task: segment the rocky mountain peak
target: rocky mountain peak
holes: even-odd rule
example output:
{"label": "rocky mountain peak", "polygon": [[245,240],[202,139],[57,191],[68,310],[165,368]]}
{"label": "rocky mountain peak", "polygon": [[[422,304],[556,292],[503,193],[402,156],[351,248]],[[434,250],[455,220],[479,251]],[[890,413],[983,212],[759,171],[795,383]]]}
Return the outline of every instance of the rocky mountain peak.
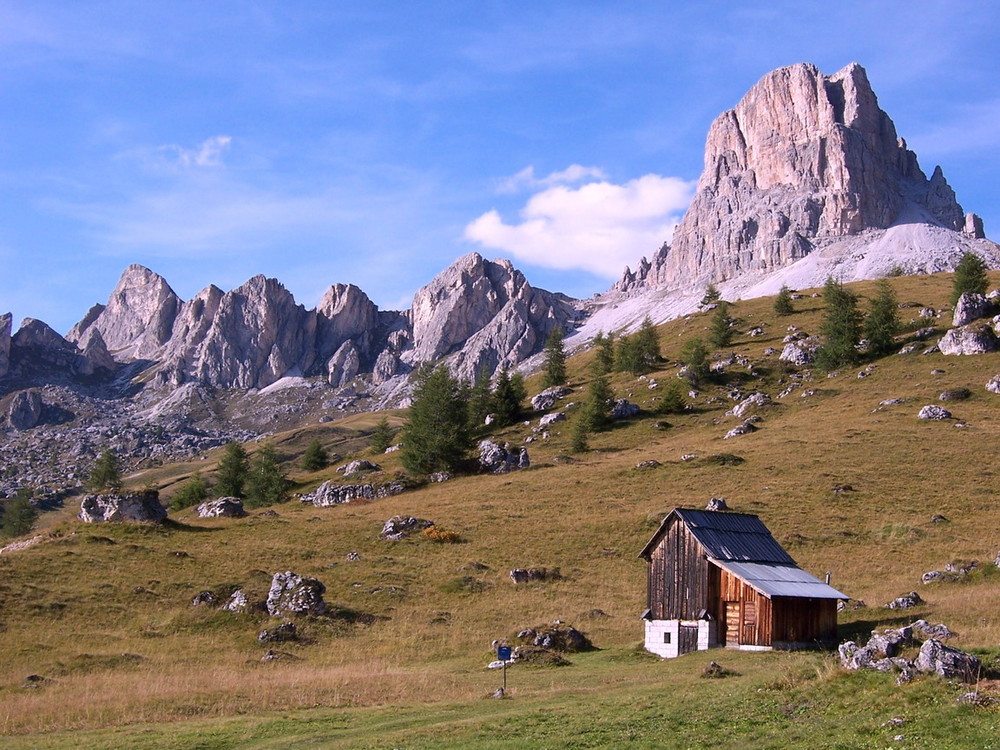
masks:
{"label": "rocky mountain peak", "polygon": [[831,76],[824,76],[815,66],[803,63],[773,70],[754,85],[733,109],[723,113],[709,127],[703,168],[695,197],[669,243],[616,286],[623,292],[643,286],[690,289],[752,273],[766,273],[791,264],[834,239],[853,236],[869,230],[884,230],[901,221],[916,221],[960,232],[967,226],[964,213],[939,167],[928,180],[885,112],[881,110],[864,68],[854,62]]}
{"label": "rocky mountain peak", "polygon": [[0,316],[0,378],[6,376],[10,368],[10,357],[12,322],[12,313],[6,313]]}

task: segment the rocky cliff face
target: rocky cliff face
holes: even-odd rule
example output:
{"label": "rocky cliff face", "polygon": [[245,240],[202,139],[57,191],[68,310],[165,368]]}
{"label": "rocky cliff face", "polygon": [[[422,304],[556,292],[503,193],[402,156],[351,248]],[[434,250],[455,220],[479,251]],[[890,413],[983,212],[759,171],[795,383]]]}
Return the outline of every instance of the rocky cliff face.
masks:
{"label": "rocky cliff face", "polygon": [[644,286],[689,289],[751,273],[766,273],[793,263],[831,241],[903,223],[919,222],[982,237],[982,225],[975,216],[966,217],[939,167],[928,180],[887,115],[880,108],[863,68],[854,62],[832,76],[825,76],[813,65],[801,64],[775,70],[762,78],[732,110],[722,113],[712,124],[706,141],[705,162],[695,197],[671,240],[635,271],[628,270],[616,289],[627,292]]}
{"label": "rocky cliff face", "polygon": [[9,371],[10,363],[10,355],[12,324],[12,317],[11,313],[6,313],[0,316],[0,378],[6,376]]}

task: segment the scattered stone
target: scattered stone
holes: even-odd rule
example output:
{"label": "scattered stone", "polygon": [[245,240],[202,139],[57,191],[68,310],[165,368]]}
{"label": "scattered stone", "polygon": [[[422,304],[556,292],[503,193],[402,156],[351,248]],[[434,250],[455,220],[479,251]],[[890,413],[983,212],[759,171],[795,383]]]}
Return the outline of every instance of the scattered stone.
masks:
{"label": "scattered stone", "polygon": [[704,669],[699,677],[711,679],[718,679],[735,676],[740,676],[740,673],[723,667],[714,661],[711,661]]}
{"label": "scattered stone", "polygon": [[919,311],[918,316],[922,319],[932,319],[936,317],[937,313],[933,308],[928,307],[924,307]]}
{"label": "scattered stone", "polygon": [[757,392],[752,394],[744,399],[731,410],[728,413],[741,419],[747,413],[761,408],[770,404],[772,401],[770,396],[764,393]]}
{"label": "scattered stone", "polygon": [[572,392],[568,387],[562,386],[553,386],[544,390],[530,399],[530,403],[535,411],[546,411],[552,408],[558,400],[564,398]]}
{"label": "scattered stone", "polygon": [[972,395],[970,389],[963,387],[959,387],[957,388],[949,389],[942,392],[939,396],[939,400],[944,401],[950,401],[963,400],[967,399]]}
{"label": "scattered stone", "polygon": [[369,484],[355,484],[341,485],[332,480],[328,480],[311,493],[303,494],[300,498],[301,503],[310,503],[317,507],[330,507],[335,505],[351,503],[356,500],[366,500],[379,499],[400,494],[406,491],[407,487],[402,481],[392,481],[381,485]]}
{"label": "scattered stone", "polygon": [[980,319],[986,316],[991,304],[984,295],[968,292],[964,292],[959,298],[954,310],[952,325],[955,327],[961,327]]}
{"label": "scattered stone", "polygon": [[730,509],[725,498],[723,497],[713,497],[708,502],[704,510],[713,511],[725,511]]}
{"label": "scattered stone", "polygon": [[384,525],[380,536],[384,539],[392,541],[399,541],[406,537],[409,533],[422,530],[435,525],[433,521],[409,516],[397,515],[387,520]]}
{"label": "scattered stone", "polygon": [[51,682],[51,679],[38,674],[30,674],[21,682],[20,687],[23,689],[37,689],[45,686],[46,684]]}
{"label": "scattered stone", "polygon": [[931,523],[945,523],[950,522],[948,518],[940,514],[936,514],[931,517]]}
{"label": "scattered stone", "polygon": [[87,523],[114,523],[131,521],[136,522],[161,522],[167,517],[167,509],[160,503],[158,491],[153,490],[135,493],[86,495],[82,500],[79,519]]}
{"label": "scattered stone", "polygon": [[698,458],[698,454],[682,454],[680,459],[684,462],[689,462],[694,460]]}
{"label": "scattered stone", "polygon": [[919,419],[932,420],[946,420],[952,418],[952,414],[947,410],[942,407],[935,405],[927,405],[922,407],[917,416]]}
{"label": "scattered stone", "polygon": [[355,551],[351,551],[345,556],[345,560],[349,562],[357,562],[361,560],[361,557],[359,553]]}
{"label": "scattered stone", "polygon": [[761,327],[757,326],[747,331],[747,335],[750,337],[759,337],[765,335],[765,330]]}
{"label": "scattered stone", "polygon": [[243,517],[247,515],[244,509],[243,502],[240,498],[232,497],[224,497],[206,501],[197,506],[197,516],[200,518],[223,517]]}
{"label": "scattered stone", "polygon": [[448,481],[452,479],[452,475],[445,472],[434,472],[428,476],[428,481],[432,483],[442,483]]}
{"label": "scattered stone", "polygon": [[891,609],[905,609],[912,608],[924,603],[918,592],[912,591],[886,604],[884,608]]}
{"label": "scattered stone", "polygon": [[948,640],[957,635],[944,624],[931,625],[925,619],[920,619],[911,624],[910,627],[915,635],[924,640],[931,639]]}
{"label": "scattered stone", "polygon": [[557,422],[566,420],[566,415],[562,412],[554,412],[542,416],[539,420],[539,426],[547,426]]}
{"label": "scattered stone", "polygon": [[292,622],[286,621],[276,626],[262,630],[257,637],[258,642],[277,643],[292,642],[298,640],[298,634],[296,625]]}
{"label": "scattered stone", "polygon": [[524,583],[534,581],[548,581],[561,579],[562,577],[558,568],[543,568],[520,568],[512,569],[509,573],[510,579],[516,584]]}
{"label": "scattered stone", "polygon": [[851,599],[845,600],[838,600],[837,607],[837,611],[864,609],[867,605],[863,600]]}
{"label": "scattered stone", "polygon": [[934,673],[946,678],[959,680],[967,683],[976,682],[980,676],[981,663],[978,657],[942,643],[933,637],[923,643],[915,663],[916,670],[923,672]]}
{"label": "scattered stone", "polygon": [[329,609],[322,596],[325,592],[325,587],[318,579],[298,575],[290,571],[274,573],[267,598],[266,605],[269,616],[280,617],[292,615],[322,615]]}
{"label": "scattered stone", "polygon": [[505,473],[513,470],[526,468],[531,465],[526,447],[522,447],[515,453],[509,445],[502,446],[490,440],[484,440],[479,443],[479,468],[484,472],[496,474]]}
{"label": "scattered stone", "polygon": [[907,355],[912,353],[920,349],[920,345],[917,343],[910,343],[905,345],[899,350],[898,355]]}
{"label": "scattered stone", "polygon": [[527,645],[548,650],[552,650],[565,653],[573,653],[592,650],[594,646],[585,635],[571,626],[557,620],[550,624],[524,629],[517,634],[516,639]]}
{"label": "scattered stone", "polygon": [[895,398],[886,399],[880,402],[880,406],[886,406],[899,405],[905,403],[907,399],[897,397]]}
{"label": "scattered stone", "polygon": [[380,471],[382,466],[366,460],[355,460],[337,468],[336,471],[347,476],[354,474],[367,472]]}
{"label": "scattered stone", "polygon": [[836,494],[841,494],[849,492],[854,492],[855,490],[852,485],[848,484],[836,484],[831,490]]}
{"label": "scattered stone", "polygon": [[630,402],[625,399],[617,399],[614,403],[611,409],[611,417],[614,419],[626,419],[636,416],[641,410],[639,406]]}
{"label": "scattered stone", "polygon": [[192,600],[191,606],[206,606],[213,607],[217,605],[219,601],[218,597],[215,592],[208,590],[199,592]]}
{"label": "scattered stone", "polygon": [[227,611],[240,614],[250,611],[251,607],[247,594],[242,590],[238,589],[232,593],[227,603],[221,608]]}
{"label": "scattered stone", "polygon": [[803,366],[811,364],[815,361],[814,351],[797,341],[793,341],[785,344],[779,357],[779,360],[788,362],[797,366]]}
{"label": "scattered stone", "polygon": [[267,663],[272,661],[283,660],[297,660],[300,658],[290,653],[277,651],[269,648],[261,658],[261,662]]}
{"label": "scattered stone", "polygon": [[914,336],[918,341],[925,341],[938,333],[938,329],[932,326],[930,327],[922,327],[915,331]]}
{"label": "scattered stone", "polygon": [[996,351],[1000,344],[994,331],[990,326],[979,323],[975,323],[959,328],[952,328],[944,335],[938,343],[939,351],[946,355],[977,355]]}
{"label": "scattered stone", "polygon": [[749,419],[742,424],[732,429],[726,433],[723,439],[728,439],[757,431],[757,428]]}
{"label": "scattered stone", "polygon": [[988,381],[985,387],[987,391],[993,393],[1000,394],[1000,375],[995,375]]}
{"label": "scattered stone", "polygon": [[503,687],[499,687],[497,690],[492,693],[490,697],[493,699],[501,699],[505,698],[505,692]]}

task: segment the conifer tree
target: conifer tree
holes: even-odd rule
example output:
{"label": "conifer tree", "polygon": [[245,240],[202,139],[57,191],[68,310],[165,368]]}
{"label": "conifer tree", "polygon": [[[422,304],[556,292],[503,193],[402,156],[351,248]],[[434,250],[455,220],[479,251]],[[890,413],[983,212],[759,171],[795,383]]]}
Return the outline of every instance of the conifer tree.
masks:
{"label": "conifer tree", "polygon": [[494,404],[493,391],[488,368],[484,366],[479,369],[471,387],[467,391],[470,430],[475,431],[482,428],[488,415],[494,410]]}
{"label": "conifer tree", "polygon": [[729,312],[729,307],[728,303],[724,301],[720,301],[712,317],[709,332],[709,340],[713,347],[718,348],[723,348],[728,346],[732,342],[733,334]]}
{"label": "conifer tree", "polygon": [[117,457],[111,450],[105,449],[95,463],[91,471],[87,487],[94,492],[119,492],[123,486]]}
{"label": "conifer tree", "polygon": [[545,343],[542,388],[566,384],[567,376],[565,364],[566,357],[564,347],[564,332],[561,327],[557,326],[550,331]]}
{"label": "conifer tree", "polygon": [[289,498],[288,492],[290,484],[285,472],[282,468],[275,447],[270,443],[265,443],[256,451],[250,463],[246,481],[246,506],[251,508],[286,502]]}
{"label": "conifer tree", "polygon": [[660,359],[660,342],[659,335],[650,317],[646,316],[642,322],[639,330],[635,336],[641,359],[647,370],[652,369]]}
{"label": "conifer tree", "polygon": [[514,378],[511,377],[507,369],[503,367],[499,374],[492,395],[492,410],[494,414],[496,427],[505,427],[513,424],[519,420],[522,413],[523,379],[520,380],[520,392]]}
{"label": "conifer tree", "polygon": [[891,353],[895,343],[894,338],[899,331],[901,326],[898,310],[897,299],[890,283],[883,279],[878,282],[876,297],[871,300],[869,313],[865,319],[863,328],[864,336],[869,341],[868,352],[875,356],[881,356]]}
{"label": "conifer tree", "polygon": [[687,340],[681,350],[680,359],[687,369],[687,378],[692,385],[698,385],[708,374],[708,351],[703,341],[696,337]]}
{"label": "conifer tree", "polygon": [[675,379],[670,382],[665,390],[657,411],[662,414],[679,414],[685,411],[687,405],[684,392],[684,388],[681,382]]}
{"label": "conifer tree", "polygon": [[606,335],[601,331],[593,338],[593,343],[595,351],[595,357],[593,365],[593,371],[595,375],[609,374],[614,368],[615,364],[615,343],[613,333]]}
{"label": "conifer tree", "polygon": [[789,315],[795,312],[791,295],[791,291],[787,285],[782,285],[776,298],[773,307],[775,314],[782,316]]}
{"label": "conifer tree", "polygon": [[962,294],[966,292],[978,294],[985,294],[989,284],[986,264],[979,255],[971,252],[965,252],[954,270],[953,287],[951,302],[953,306],[957,303]]}
{"label": "conifer tree", "polygon": [[404,466],[408,471],[418,474],[427,474],[438,471],[455,472],[460,468],[472,447],[472,441],[467,422],[467,406],[460,385],[443,365],[436,368],[426,365],[416,371],[414,388],[407,421],[403,428],[401,458]]}
{"label": "conifer tree", "polygon": [[15,497],[4,500],[2,504],[3,513],[0,528],[0,535],[7,537],[21,536],[30,532],[38,515],[38,511],[30,502],[34,493],[31,488],[23,487],[18,489]]}
{"label": "conifer tree", "polygon": [[570,451],[573,453],[579,453],[587,451],[589,447],[587,438],[588,436],[588,429],[585,420],[579,418],[575,423],[571,434]]}
{"label": "conifer tree", "polygon": [[391,446],[396,433],[391,427],[387,418],[384,414],[376,424],[371,435],[370,449],[373,454],[384,454],[386,450]]}
{"label": "conifer tree", "polygon": [[699,303],[699,307],[706,307],[721,300],[721,293],[715,285],[714,283],[709,283],[702,298]]}
{"label": "conifer tree", "polygon": [[224,446],[223,453],[218,465],[214,489],[217,497],[232,497],[243,498],[249,463],[246,451],[240,443],[230,442]]}
{"label": "conifer tree", "polygon": [[200,472],[196,471],[187,481],[182,484],[175,495],[171,499],[170,504],[171,510],[178,510],[195,505],[204,501],[208,496],[208,489]]}
{"label": "conifer tree", "polygon": [[327,452],[318,438],[314,438],[309,444],[302,456],[300,465],[303,470],[312,472],[320,470],[328,466],[329,461]]}
{"label": "conifer tree", "polygon": [[820,369],[830,371],[842,366],[854,364],[858,361],[857,345],[860,339],[862,322],[861,315],[857,308],[857,297],[844,288],[842,284],[830,277],[824,287],[823,297],[825,304],[824,317],[820,327],[822,342],[816,353],[816,363]]}
{"label": "conifer tree", "polygon": [[615,348],[615,370],[636,375],[642,374],[646,369],[639,340],[636,335],[628,335],[618,338]]}
{"label": "conifer tree", "polygon": [[610,414],[612,402],[615,396],[608,377],[603,375],[594,377],[589,384],[587,394],[581,409],[580,419],[586,432],[602,431],[608,428],[612,421]]}

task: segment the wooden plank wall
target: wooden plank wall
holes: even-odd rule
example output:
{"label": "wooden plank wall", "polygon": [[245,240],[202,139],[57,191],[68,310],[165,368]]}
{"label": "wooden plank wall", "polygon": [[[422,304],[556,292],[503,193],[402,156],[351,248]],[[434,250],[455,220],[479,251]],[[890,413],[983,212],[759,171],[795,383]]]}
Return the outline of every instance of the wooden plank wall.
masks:
{"label": "wooden plank wall", "polygon": [[652,619],[696,619],[703,609],[714,610],[709,604],[709,572],[710,564],[705,557],[701,546],[680,520],[675,518],[650,556],[647,599]]}
{"label": "wooden plank wall", "polygon": [[[741,601],[740,613],[739,645],[771,646],[772,642],[772,601],[726,570],[721,570],[720,583],[720,592],[721,602],[732,601]],[[720,641],[726,633],[724,610],[719,619]]]}
{"label": "wooden plank wall", "polygon": [[774,620],[773,641],[778,642],[801,643],[822,642],[835,642],[837,638],[837,623],[836,600],[824,599],[775,597],[774,602]]}

